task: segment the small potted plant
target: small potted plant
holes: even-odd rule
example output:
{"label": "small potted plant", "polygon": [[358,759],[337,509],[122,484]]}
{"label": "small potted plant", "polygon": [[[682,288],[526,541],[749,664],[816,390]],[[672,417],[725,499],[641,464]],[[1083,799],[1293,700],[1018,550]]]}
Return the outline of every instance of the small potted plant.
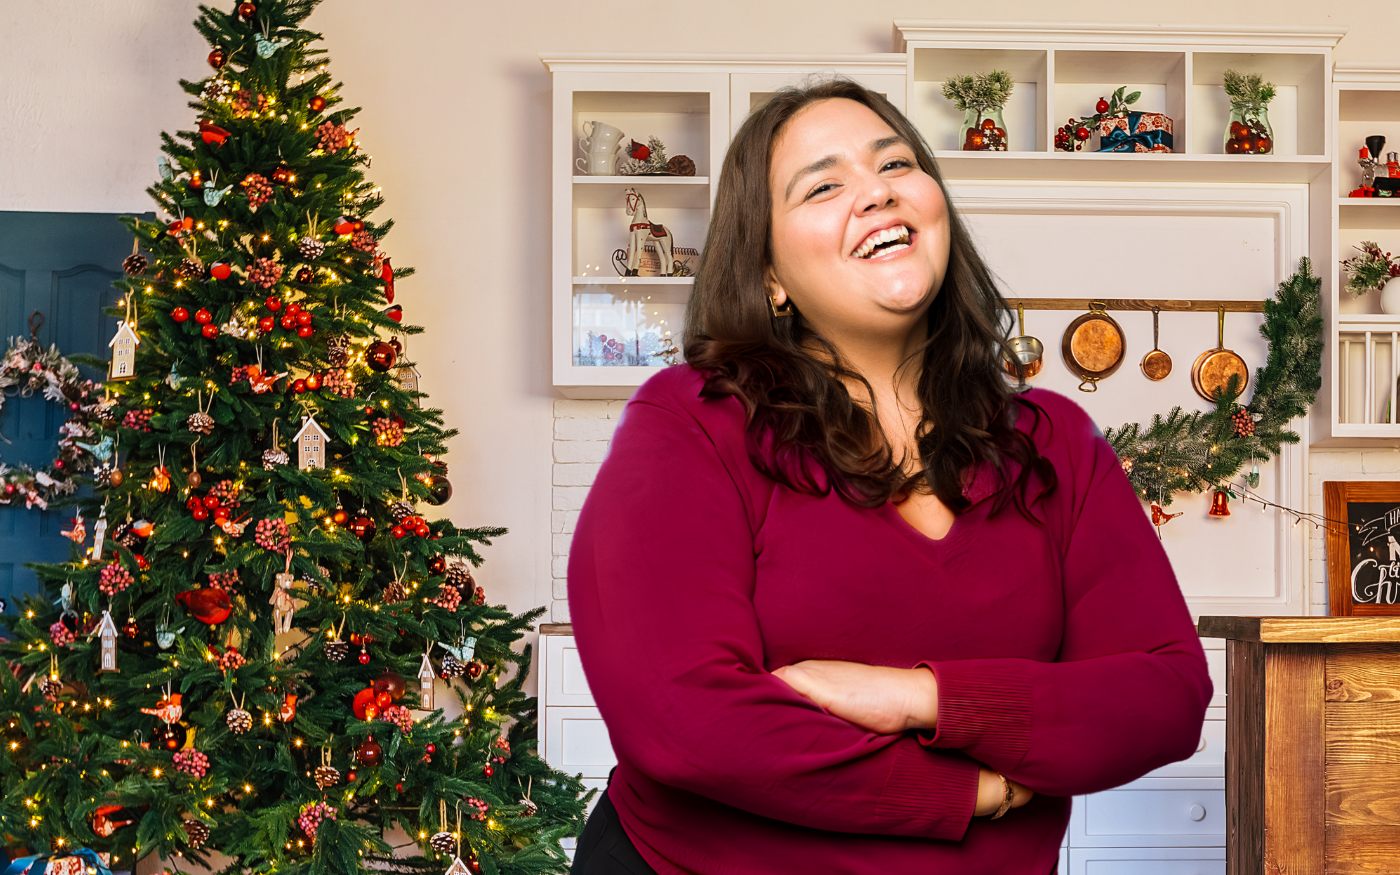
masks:
{"label": "small potted plant", "polygon": [[1345,288],[1357,298],[1373,290],[1381,291],[1380,302],[1381,310],[1388,314],[1400,314],[1400,283],[1393,278],[1400,277],[1400,262],[1391,257],[1391,253],[1381,251],[1374,241],[1364,241],[1355,248],[1362,254],[1343,260],[1342,265],[1349,277]]}
{"label": "small potted plant", "polygon": [[961,130],[960,149],[966,151],[1007,151],[1008,138],[1002,112],[1015,84],[1007,71],[994,70],[989,73],[950,76],[943,86],[943,95],[965,114]]}
{"label": "small potted plant", "polygon": [[1273,137],[1266,107],[1277,93],[1275,84],[1263,81],[1260,74],[1243,74],[1230,68],[1224,72],[1224,89],[1230,98],[1231,108],[1224,144],[1226,154],[1272,154]]}

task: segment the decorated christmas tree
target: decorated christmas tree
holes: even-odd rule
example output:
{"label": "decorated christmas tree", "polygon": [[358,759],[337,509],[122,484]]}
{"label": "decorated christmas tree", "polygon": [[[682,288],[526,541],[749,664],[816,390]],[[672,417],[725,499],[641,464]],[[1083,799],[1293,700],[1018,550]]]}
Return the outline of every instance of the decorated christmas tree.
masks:
{"label": "decorated christmas tree", "polygon": [[365,171],[370,167],[316,34],[301,27],[316,0],[258,0],[227,11],[203,7],[195,28],[210,44],[208,79],[186,82],[195,129],[164,136],[159,180],[150,188],[161,222],[128,221],[140,251],[124,261],[123,299],[105,393],[73,402],[72,439],[92,455],[75,496],[72,561],[35,567],[46,592],[23,605],[3,651],[12,671],[0,673],[0,714],[6,737],[0,822],[9,844],[43,856],[30,873],[134,868],[135,860],[156,853],[174,870],[197,863],[225,872],[347,872],[370,868],[420,872],[565,872],[559,839],[579,833],[586,800],[580,780],[554,771],[535,754],[536,702],[522,692],[531,648],[512,649],[544,608],[517,615],[490,603],[471,573],[499,528],[460,528],[429,515],[452,491],[439,456],[455,433],[423,399],[401,339],[422,330],[402,323],[394,283],[410,274],[383,251],[392,222],[370,218],[383,201]]}

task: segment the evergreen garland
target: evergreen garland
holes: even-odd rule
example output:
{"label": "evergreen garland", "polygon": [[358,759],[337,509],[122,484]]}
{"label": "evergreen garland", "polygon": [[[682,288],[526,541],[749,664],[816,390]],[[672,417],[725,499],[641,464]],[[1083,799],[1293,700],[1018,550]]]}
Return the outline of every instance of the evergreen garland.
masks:
{"label": "evergreen garland", "polygon": [[1236,403],[1240,388],[1237,378],[1217,398],[1216,409],[1187,413],[1177,406],[1164,416],[1155,414],[1148,426],[1133,422],[1103,431],[1139,496],[1169,505],[1173,492],[1200,492],[1214,488],[1236,475],[1245,464],[1267,462],[1281,451],[1282,444],[1298,444],[1300,436],[1286,427],[1292,419],[1305,415],[1321,385],[1322,319],[1320,312],[1321,279],[1313,275],[1309,258],[1303,257],[1298,272],[1280,285],[1274,299],[1264,303],[1265,319],[1260,331],[1270,345],[1267,361],[1256,373],[1254,398],[1243,408]]}
{"label": "evergreen garland", "polygon": [[957,109],[964,112],[974,109],[980,112],[1004,107],[1014,88],[1014,82],[1009,72],[1001,70],[993,70],[988,73],[950,76],[943,86],[942,91],[945,98],[953,102]]}

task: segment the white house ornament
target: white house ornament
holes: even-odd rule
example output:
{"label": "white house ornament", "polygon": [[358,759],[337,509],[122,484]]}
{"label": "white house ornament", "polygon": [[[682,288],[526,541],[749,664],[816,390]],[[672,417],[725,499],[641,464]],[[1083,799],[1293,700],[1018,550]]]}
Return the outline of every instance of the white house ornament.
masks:
{"label": "white house ornament", "polygon": [[418,675],[420,686],[420,703],[423,710],[431,711],[435,709],[435,686],[436,674],[427,652],[425,651]]}
{"label": "white house ornament", "polygon": [[329,437],[313,416],[303,417],[303,424],[294,439],[298,452],[298,469],[324,468]]}
{"label": "white house ornament", "polygon": [[108,380],[121,381],[135,379],[135,356],[140,340],[135,331],[135,323],[131,321],[121,321],[118,326],[117,332],[108,345],[113,350],[109,368]]}
{"label": "white house ornament", "polygon": [[94,526],[94,542],[91,559],[95,562],[100,560],[102,556],[108,523],[105,517],[106,506],[104,505],[99,517]]}
{"label": "white house ornament", "polygon": [[117,630],[109,609],[103,613],[97,632],[100,638],[100,647],[99,672],[117,672],[116,651],[116,644]]}

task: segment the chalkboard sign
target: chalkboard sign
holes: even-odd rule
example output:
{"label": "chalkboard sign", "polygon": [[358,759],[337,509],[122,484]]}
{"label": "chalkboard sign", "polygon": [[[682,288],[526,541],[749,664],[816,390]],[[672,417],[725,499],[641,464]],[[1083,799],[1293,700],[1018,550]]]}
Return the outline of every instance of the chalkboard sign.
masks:
{"label": "chalkboard sign", "polygon": [[1362,482],[1324,482],[1325,515],[1328,519],[1327,554],[1330,613],[1334,616],[1400,616],[1400,481]]}

